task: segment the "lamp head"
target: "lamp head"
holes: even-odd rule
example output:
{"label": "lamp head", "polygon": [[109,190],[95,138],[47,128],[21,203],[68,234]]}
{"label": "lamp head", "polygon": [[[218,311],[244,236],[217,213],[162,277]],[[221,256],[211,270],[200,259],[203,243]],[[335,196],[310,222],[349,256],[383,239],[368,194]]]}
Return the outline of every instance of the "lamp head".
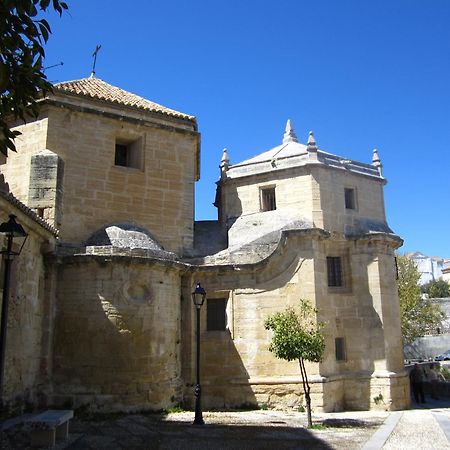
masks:
{"label": "lamp head", "polygon": [[206,296],[206,292],[199,282],[198,282],[195,290],[192,294],[192,297],[194,305],[199,309],[204,303]]}
{"label": "lamp head", "polygon": [[3,222],[0,226],[0,233],[2,233],[10,237],[25,237],[28,235],[27,234],[22,226],[16,222],[16,216],[10,213],[8,222]]}
{"label": "lamp head", "polygon": [[[12,255],[19,255],[23,247],[28,236],[24,229],[21,225],[16,222],[16,216],[12,214],[9,215],[9,220],[0,224],[0,233],[5,235],[10,243],[8,245],[8,251],[2,251],[2,253],[7,253],[11,256]],[[18,243],[16,240],[15,245],[19,247],[19,251],[13,251],[12,248],[13,240],[18,237]]]}

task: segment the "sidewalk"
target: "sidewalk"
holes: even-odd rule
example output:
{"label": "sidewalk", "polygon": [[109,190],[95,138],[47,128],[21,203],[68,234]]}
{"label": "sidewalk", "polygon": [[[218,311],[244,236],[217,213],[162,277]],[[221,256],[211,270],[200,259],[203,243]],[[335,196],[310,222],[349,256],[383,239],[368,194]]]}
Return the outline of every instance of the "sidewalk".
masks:
{"label": "sidewalk", "polygon": [[[174,413],[163,416],[155,414],[147,414],[96,416],[89,418],[76,418],[71,422],[69,439],[57,445],[55,450],[91,450],[190,449],[237,449],[241,450],[268,449],[342,449],[387,450],[396,449],[450,449],[450,400],[442,401],[432,401],[424,405],[413,405],[411,410],[388,413],[381,411],[361,411],[321,414],[313,414],[313,423],[320,425],[312,430],[306,429],[305,413],[293,412],[269,411],[204,412],[205,426],[193,426],[193,412]],[[10,426],[2,433],[1,450],[29,449],[29,434],[26,427],[10,422]]]}
{"label": "sidewalk", "polygon": [[376,450],[380,449],[387,450],[416,449],[450,449],[450,408],[449,410],[450,403],[447,399],[442,401],[429,399],[426,404],[417,404],[413,402],[411,410],[395,412],[391,413],[385,422],[365,445],[362,450]]}

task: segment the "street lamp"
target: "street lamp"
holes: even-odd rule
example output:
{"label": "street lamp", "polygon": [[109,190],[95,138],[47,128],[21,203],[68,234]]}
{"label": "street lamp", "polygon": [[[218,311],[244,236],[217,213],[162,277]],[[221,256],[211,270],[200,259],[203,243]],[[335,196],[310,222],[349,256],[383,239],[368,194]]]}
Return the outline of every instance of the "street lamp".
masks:
{"label": "street lamp", "polygon": [[[2,250],[1,252],[4,256],[5,262],[2,301],[0,331],[0,405],[3,410],[3,395],[4,373],[4,368],[6,345],[7,322],[10,284],[11,264],[14,256],[19,255],[24,245],[28,235],[27,234],[22,226],[16,222],[16,215],[10,214],[8,222],[0,223],[0,232],[6,236],[6,250]],[[15,238],[19,240],[17,242],[19,246],[18,252],[13,250],[13,242]]]}
{"label": "street lamp", "polygon": [[194,392],[195,394],[195,418],[193,424],[199,425],[203,425],[204,421],[202,416],[201,401],[200,369],[200,310],[205,300],[206,296],[206,292],[198,282],[196,288],[192,295],[193,302],[196,308],[196,384]]}

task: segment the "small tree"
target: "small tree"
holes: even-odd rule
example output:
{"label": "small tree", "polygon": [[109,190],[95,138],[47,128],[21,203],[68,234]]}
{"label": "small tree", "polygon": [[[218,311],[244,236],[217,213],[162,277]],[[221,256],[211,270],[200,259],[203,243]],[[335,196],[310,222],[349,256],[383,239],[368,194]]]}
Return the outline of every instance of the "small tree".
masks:
{"label": "small tree", "polygon": [[405,343],[410,343],[417,338],[434,331],[441,325],[441,322],[445,316],[442,311],[439,305],[434,304],[428,299],[422,298],[420,285],[419,284],[420,274],[413,260],[405,256],[397,256],[398,278],[398,284],[402,333]]}
{"label": "small tree", "polygon": [[450,297],[450,287],[449,283],[442,279],[434,280],[429,282],[422,286],[422,292],[429,294],[429,298],[443,298]]}
{"label": "small tree", "polygon": [[306,370],[305,361],[314,362],[322,362],[325,347],[322,323],[318,323],[316,319],[317,311],[308,300],[301,300],[299,312],[295,311],[292,307],[288,307],[285,311],[276,313],[265,320],[265,329],[273,331],[273,334],[269,349],[278,358],[289,361],[298,360],[299,363],[305,397],[307,413],[308,427],[312,426],[311,408],[310,387]]}
{"label": "small tree", "polygon": [[27,116],[37,117],[39,113],[39,105],[36,101],[40,95],[51,89],[51,85],[47,80],[42,67],[42,61],[45,55],[44,48],[51,32],[50,25],[45,19],[41,18],[39,10],[43,12],[53,9],[60,14],[68,8],[66,2],[59,0],[0,0],[0,151],[7,156],[8,149],[15,151],[14,139],[21,133],[10,129],[8,122],[9,118],[26,120]]}

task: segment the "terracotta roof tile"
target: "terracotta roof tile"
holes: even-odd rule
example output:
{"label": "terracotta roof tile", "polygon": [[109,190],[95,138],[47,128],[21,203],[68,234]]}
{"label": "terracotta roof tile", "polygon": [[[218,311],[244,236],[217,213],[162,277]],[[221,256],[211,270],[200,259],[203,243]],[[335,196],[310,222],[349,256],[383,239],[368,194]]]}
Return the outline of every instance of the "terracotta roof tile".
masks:
{"label": "terracotta roof tile", "polygon": [[113,86],[98,78],[93,77],[58,83],[54,85],[54,91],[68,93],[100,100],[147,111],[156,112],[171,116],[190,120],[195,122],[195,117],[173,110],[126,91],[120,88]]}
{"label": "terracotta roof tile", "polygon": [[42,227],[51,233],[55,236],[57,236],[59,231],[53,226],[45,220],[37,215],[35,212],[19,200],[10,192],[6,192],[0,189],[0,196],[16,207],[29,217],[36,222]]}

